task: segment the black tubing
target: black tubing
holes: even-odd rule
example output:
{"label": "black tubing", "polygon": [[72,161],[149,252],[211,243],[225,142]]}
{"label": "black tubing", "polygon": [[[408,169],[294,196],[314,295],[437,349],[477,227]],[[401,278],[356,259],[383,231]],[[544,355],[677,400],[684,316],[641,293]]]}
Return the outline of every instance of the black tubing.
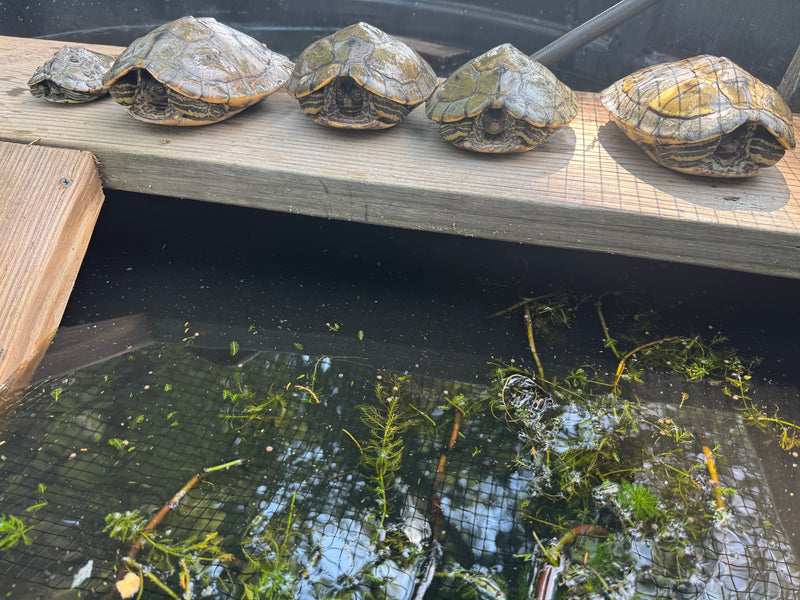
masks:
{"label": "black tubing", "polygon": [[660,0],[622,0],[616,4],[565,34],[532,55],[531,58],[545,65],[554,63],[627,20]]}
{"label": "black tubing", "polygon": [[782,96],[783,100],[788,104],[791,98],[800,85],[800,47],[799,45],[779,85],[777,89],[778,94]]}

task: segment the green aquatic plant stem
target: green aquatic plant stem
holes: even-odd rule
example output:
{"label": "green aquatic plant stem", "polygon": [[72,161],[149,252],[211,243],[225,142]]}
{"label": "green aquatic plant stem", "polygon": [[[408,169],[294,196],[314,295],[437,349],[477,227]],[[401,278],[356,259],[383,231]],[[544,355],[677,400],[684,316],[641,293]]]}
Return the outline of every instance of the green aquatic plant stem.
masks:
{"label": "green aquatic plant stem", "polygon": [[486,318],[494,318],[513,311],[519,308],[541,300],[552,298],[558,295],[554,293],[551,293],[529,298],[526,298],[521,301],[516,303],[513,305],[490,315]]}
{"label": "green aquatic plant stem", "polygon": [[530,349],[537,367],[538,374],[541,380],[545,380],[543,367],[537,351],[534,339],[532,323],[532,318],[529,306],[525,303],[524,308],[524,318],[526,326],[527,337]]}
{"label": "green aquatic plant stem", "polygon": [[604,293],[599,296],[596,302],[596,308],[603,332],[606,346],[610,348],[618,360],[622,358],[616,346],[617,342],[611,335],[602,308],[603,299],[609,295],[615,295],[618,293],[615,292],[611,293]]}
{"label": "green aquatic plant stem", "polygon": [[[156,585],[159,589],[165,593],[174,600],[180,600],[180,597],[176,594],[153,573],[149,570],[142,570],[140,566],[140,569],[146,577]],[[143,590],[143,587],[140,591],[140,597]]]}
{"label": "green aquatic plant stem", "polygon": [[412,404],[408,403],[409,408],[410,408],[416,412],[429,422],[435,429],[437,423],[427,414]]}
{"label": "green aquatic plant stem", "polygon": [[219,471],[228,469],[235,466],[240,466],[244,463],[244,459],[236,459],[225,463],[203,469],[203,475]]}
{"label": "green aquatic plant stem", "polygon": [[626,353],[620,360],[615,374],[615,378],[613,384],[613,391],[614,395],[619,395],[619,390],[618,385],[626,366],[627,361],[635,354],[645,349],[660,345],[664,343],[677,340],[679,336],[673,336],[664,338],[646,343],[641,345]]}
{"label": "green aquatic plant stem", "polygon": [[724,393],[733,399],[741,401],[743,408],[737,409],[744,413],[747,422],[755,425],[763,431],[775,435],[782,449],[788,451],[800,445],[800,425],[777,418],[777,409],[774,417],[770,417],[757,408],[748,393],[750,386],[750,376],[737,373],[732,376],[726,376],[727,383],[735,389],[735,393],[726,386]]}
{"label": "green aquatic plant stem", "polygon": [[285,548],[288,541],[291,530],[292,522],[293,524],[294,509],[297,492],[295,489],[290,504],[288,517],[287,521],[287,525],[284,534],[284,538],[281,545],[281,548]]}
{"label": "green aquatic plant stem", "polygon": [[364,455],[364,451],[361,445],[358,441],[348,430],[343,428],[342,431],[355,443],[359,450],[360,455]]}

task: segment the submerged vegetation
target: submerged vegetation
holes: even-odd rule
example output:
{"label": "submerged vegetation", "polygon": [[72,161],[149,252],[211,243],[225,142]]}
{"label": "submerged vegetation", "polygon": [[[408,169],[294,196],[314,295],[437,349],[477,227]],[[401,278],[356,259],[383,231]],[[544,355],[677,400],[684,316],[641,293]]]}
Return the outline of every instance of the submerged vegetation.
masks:
{"label": "submerged vegetation", "polygon": [[[725,497],[736,491],[722,486],[717,474],[718,449],[712,446],[700,424],[680,425],[660,408],[640,403],[631,384],[642,383],[647,369],[667,369],[681,376],[688,383],[714,379],[724,395],[737,402],[747,421],[776,436],[782,448],[790,449],[798,443],[799,426],[761,412],[749,396],[751,371],[758,359],[744,359],[723,344],[728,340],[718,335],[706,343],[701,337],[665,336],[652,339],[652,324],[638,318],[639,334],[651,335],[651,339],[626,335],[631,350],[621,350],[621,342],[612,336],[603,307],[603,296],[594,303],[604,336],[604,349],[610,349],[617,362],[603,377],[604,367],[583,365],[547,379],[536,341],[537,333],[547,334],[554,323],[569,327],[576,300],[568,296],[550,295],[519,303],[535,368],[525,369],[516,364],[496,364],[494,374],[496,398],[493,411],[504,416],[510,429],[517,431],[524,446],[517,456],[518,467],[528,473],[529,495],[522,508],[537,550],[520,558],[537,564],[542,582],[550,572],[569,598],[634,598],[640,586],[686,586],[703,572],[702,555],[710,531],[728,520]],[[549,321],[539,329],[534,315],[550,314],[554,306],[560,318]],[[688,395],[683,391],[675,415],[679,416]],[[702,463],[693,459],[698,453],[705,458]]]}
{"label": "submerged vegetation", "polygon": [[409,408],[399,390],[404,378],[395,376],[387,382],[378,382],[375,387],[375,404],[363,404],[358,406],[361,421],[368,429],[370,437],[358,445],[363,452],[362,461],[367,476],[373,483],[373,490],[376,498],[378,527],[382,530],[391,508],[391,491],[394,484],[394,479],[401,466],[404,448],[403,434],[417,423],[416,414]]}
{"label": "submerged vegetation", "polygon": [[241,542],[242,550],[247,560],[247,564],[243,569],[243,587],[242,600],[293,600],[297,594],[297,588],[307,569],[293,557],[292,551],[295,544],[296,526],[294,512],[296,496],[296,491],[292,497],[286,516],[286,525],[278,531],[270,524],[262,525],[263,518],[260,514],[250,525],[250,536]]}
{"label": "submerged vegetation", "polygon": [[[707,430],[692,416],[701,414],[692,403],[701,393],[714,395],[789,450],[800,444],[800,427],[758,405],[750,372],[758,361],[739,356],[719,333],[708,340],[660,331],[651,312],[622,317],[612,314],[622,296],[589,297],[552,293],[521,302],[498,314],[519,313],[520,338],[526,340],[531,358],[494,362],[489,389],[448,387],[426,395],[407,375],[378,374],[367,365],[361,381],[327,356],[294,355],[269,372],[277,353],[258,359],[232,342],[208,389],[210,411],[193,423],[203,442],[189,448],[176,421],[170,457],[194,460],[194,449],[216,462],[221,447],[238,459],[207,471],[243,466],[232,481],[205,481],[206,472],[196,475],[154,516],[146,517],[149,498],[107,515],[104,532],[127,549],[119,554],[116,588],[124,598],[136,597],[269,599],[399,597],[427,598],[628,600],[651,597],[646,591],[690,593],[705,584],[717,550],[715,534],[733,527],[737,492],[731,486],[729,449],[711,423]],[[129,416],[125,429],[105,428],[101,448],[117,464],[139,465],[156,445]],[[597,327],[597,354],[569,364],[549,350],[586,314]],[[151,390],[168,421],[179,410],[184,428],[194,415],[178,402],[187,387],[176,378],[154,378]],[[31,542],[27,522],[4,514],[0,520],[0,551]],[[676,383],[665,401],[648,402],[648,377],[665,377]],[[181,501],[201,481],[203,491]]]}
{"label": "submerged vegetation", "polygon": [[27,534],[34,526],[27,526],[20,518],[13,515],[8,515],[0,513],[0,551],[6,551],[16,546],[20,541],[29,546],[32,542],[30,538]]}

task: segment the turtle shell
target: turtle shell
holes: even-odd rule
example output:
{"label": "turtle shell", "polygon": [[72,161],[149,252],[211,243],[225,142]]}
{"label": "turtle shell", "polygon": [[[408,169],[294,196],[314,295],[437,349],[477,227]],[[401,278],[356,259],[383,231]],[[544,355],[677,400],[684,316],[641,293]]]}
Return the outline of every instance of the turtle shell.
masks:
{"label": "turtle shell", "polygon": [[[415,51],[405,44],[368,23],[360,22],[340,30],[313,43],[301,53],[286,87],[288,93],[299,100],[302,109],[318,123],[336,127],[367,129],[382,129],[397,124],[416,106],[426,100],[436,86],[436,76],[431,66]],[[354,109],[343,108],[336,98],[336,91],[349,86],[359,95]]]}
{"label": "turtle shell", "polygon": [[674,170],[692,174],[721,177],[740,177],[756,175],[760,168],[775,164],[787,150],[795,147],[791,111],[776,91],[725,57],[702,55],[674,62],[659,64],[642,69],[616,82],[601,92],[601,101],[615,123],[655,161]]}
{"label": "turtle shell", "polygon": [[544,66],[528,57],[510,44],[503,44],[492,49],[460,67],[437,88],[426,103],[426,112],[429,118],[440,123],[440,133],[443,138],[459,147],[480,152],[516,152],[530,150],[542,142],[556,129],[568,124],[577,114],[578,104],[574,93]]}
{"label": "turtle shell", "polygon": [[107,88],[102,81],[116,57],[91,51],[81,46],[64,46],[49,60],[37,68],[28,83],[32,95],[57,103],[79,103],[91,101],[101,97],[107,93]]}
{"label": "turtle shell", "polygon": [[199,125],[217,122],[237,113],[278,89],[287,79],[294,64],[287,58],[271,50],[255,39],[212,18],[197,18],[186,16],[161,26],[133,42],[117,59],[106,77],[110,92],[116,101],[127,106],[131,115],[146,122],[170,125]]}

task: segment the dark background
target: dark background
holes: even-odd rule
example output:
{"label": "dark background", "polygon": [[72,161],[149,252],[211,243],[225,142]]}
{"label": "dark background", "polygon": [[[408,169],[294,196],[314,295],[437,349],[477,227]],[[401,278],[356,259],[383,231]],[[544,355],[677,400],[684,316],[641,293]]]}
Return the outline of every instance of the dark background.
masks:
{"label": "dark background", "polygon": [[[13,0],[0,3],[0,34],[29,37],[52,37],[73,41],[125,45],[158,25],[183,15],[210,16],[253,35],[274,49],[295,57],[311,40],[362,19],[390,33],[461,48],[471,57],[506,41],[531,54],[560,35],[613,5],[613,0],[412,1],[408,0],[300,0],[199,2],[190,0],[149,0],[130,2],[91,0]],[[800,3],[795,0],[771,0],[761,3],[738,0],[663,0],[552,67],[568,85],[578,90],[597,91],[633,71],[647,65],[707,53],[726,56],[762,80],[777,87],[800,41]],[[800,94],[795,93],[790,103],[794,111],[800,111]],[[435,65],[441,76],[458,64]]]}

